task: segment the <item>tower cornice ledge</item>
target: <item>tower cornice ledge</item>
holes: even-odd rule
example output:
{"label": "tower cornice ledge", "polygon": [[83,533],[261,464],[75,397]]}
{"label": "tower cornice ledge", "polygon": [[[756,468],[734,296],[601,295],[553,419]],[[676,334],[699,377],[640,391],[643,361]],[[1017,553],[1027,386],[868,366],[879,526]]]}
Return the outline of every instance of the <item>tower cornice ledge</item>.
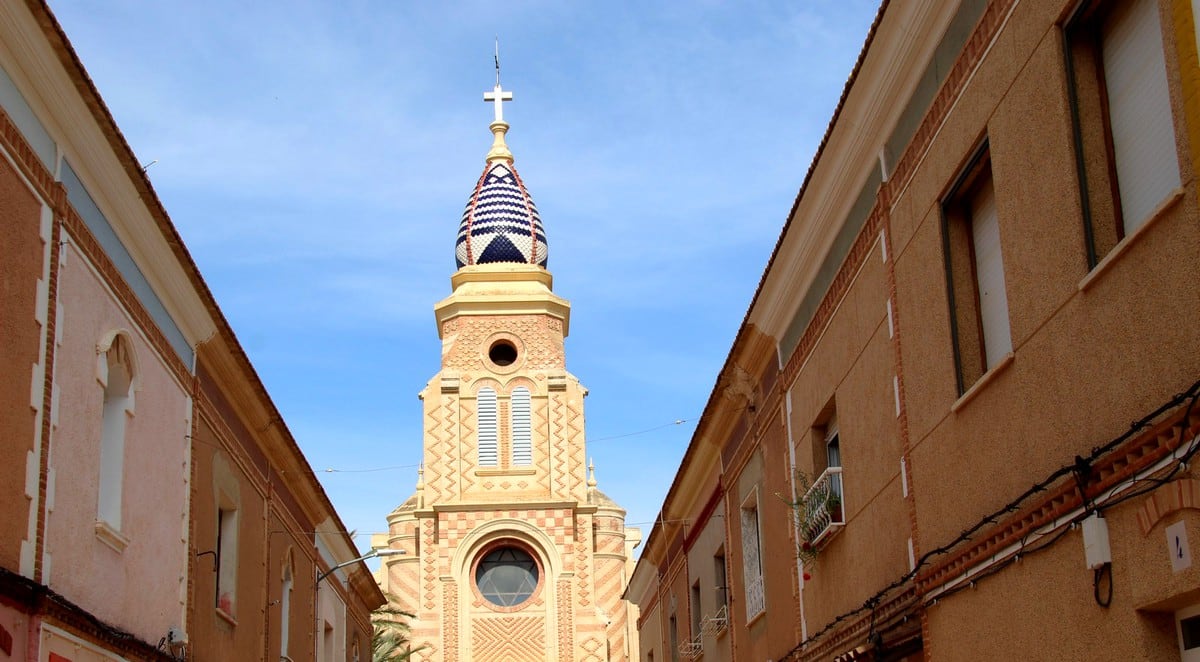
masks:
{"label": "tower cornice ledge", "polygon": [[439,337],[443,337],[443,326],[446,321],[465,315],[543,314],[562,320],[564,338],[569,331],[570,303],[552,292],[552,275],[541,266],[516,263],[501,263],[463,266],[451,278],[453,293],[435,305],[434,310],[439,332]]}

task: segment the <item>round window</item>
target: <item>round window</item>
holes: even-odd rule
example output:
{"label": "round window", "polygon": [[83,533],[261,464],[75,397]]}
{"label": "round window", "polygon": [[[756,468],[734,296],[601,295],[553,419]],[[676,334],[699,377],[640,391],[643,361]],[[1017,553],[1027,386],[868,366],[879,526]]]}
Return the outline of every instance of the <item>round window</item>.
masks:
{"label": "round window", "polygon": [[514,607],[523,603],[533,595],[537,588],[539,579],[538,564],[532,556],[522,548],[513,546],[502,546],[491,550],[478,563],[475,574],[475,581],[479,593],[492,604],[501,607]]}
{"label": "round window", "polygon": [[493,344],[489,349],[488,354],[489,359],[496,365],[504,367],[513,364],[517,358],[517,350],[513,343],[507,340],[499,340]]}

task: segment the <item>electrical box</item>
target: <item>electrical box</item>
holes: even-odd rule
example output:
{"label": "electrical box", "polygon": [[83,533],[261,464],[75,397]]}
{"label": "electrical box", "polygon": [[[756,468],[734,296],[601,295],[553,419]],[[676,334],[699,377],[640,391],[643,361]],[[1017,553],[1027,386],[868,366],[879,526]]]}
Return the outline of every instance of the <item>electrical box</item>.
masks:
{"label": "electrical box", "polygon": [[1098,569],[1111,562],[1111,553],[1108,530],[1106,520],[1098,513],[1094,513],[1082,521],[1082,530],[1087,568],[1093,570]]}

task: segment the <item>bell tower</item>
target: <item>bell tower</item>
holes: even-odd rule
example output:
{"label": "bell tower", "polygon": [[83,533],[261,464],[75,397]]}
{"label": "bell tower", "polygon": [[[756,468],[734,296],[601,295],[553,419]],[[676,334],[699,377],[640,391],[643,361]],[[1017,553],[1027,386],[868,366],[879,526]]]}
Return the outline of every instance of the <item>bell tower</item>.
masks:
{"label": "bell tower", "polygon": [[514,166],[501,105],[513,95],[500,87],[498,72],[495,89],[483,97],[494,104],[493,143],[461,218],[455,246],[456,270],[451,277],[451,294],[433,307],[442,344],[441,368],[420,393],[424,413],[422,465],[414,494],[388,515],[388,534],[373,537],[373,547],[405,550],[405,555],[387,557],[377,577],[394,606],[415,616],[409,621],[415,658],[432,662],[612,661],[636,659],[636,608],[621,599],[632,567],[632,550],[640,541],[640,531],[624,527],[625,511],[596,488],[594,470],[586,465],[584,402],[587,391],[566,369],[565,340],[569,329],[570,303],[554,293],[545,231],[534,202]]}

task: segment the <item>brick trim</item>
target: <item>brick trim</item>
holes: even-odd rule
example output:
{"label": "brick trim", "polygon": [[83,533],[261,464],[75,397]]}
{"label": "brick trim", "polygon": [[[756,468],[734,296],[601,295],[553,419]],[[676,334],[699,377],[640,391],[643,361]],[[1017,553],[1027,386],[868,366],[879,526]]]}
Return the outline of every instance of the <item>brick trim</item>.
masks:
{"label": "brick trim", "polygon": [[[923,594],[963,575],[979,564],[990,561],[995,553],[1022,540],[1025,536],[1083,505],[1083,501],[1072,476],[1062,478],[1042,496],[1025,509],[980,532],[973,540],[963,543],[945,558],[917,576],[917,588]],[[1148,431],[1129,440],[1092,464],[1094,479],[1087,487],[1089,498],[1110,489],[1156,463],[1181,446],[1184,440],[1200,435],[1200,411],[1192,411],[1188,417],[1186,431],[1182,430],[1183,417],[1188,408],[1181,406],[1169,417]]]}

